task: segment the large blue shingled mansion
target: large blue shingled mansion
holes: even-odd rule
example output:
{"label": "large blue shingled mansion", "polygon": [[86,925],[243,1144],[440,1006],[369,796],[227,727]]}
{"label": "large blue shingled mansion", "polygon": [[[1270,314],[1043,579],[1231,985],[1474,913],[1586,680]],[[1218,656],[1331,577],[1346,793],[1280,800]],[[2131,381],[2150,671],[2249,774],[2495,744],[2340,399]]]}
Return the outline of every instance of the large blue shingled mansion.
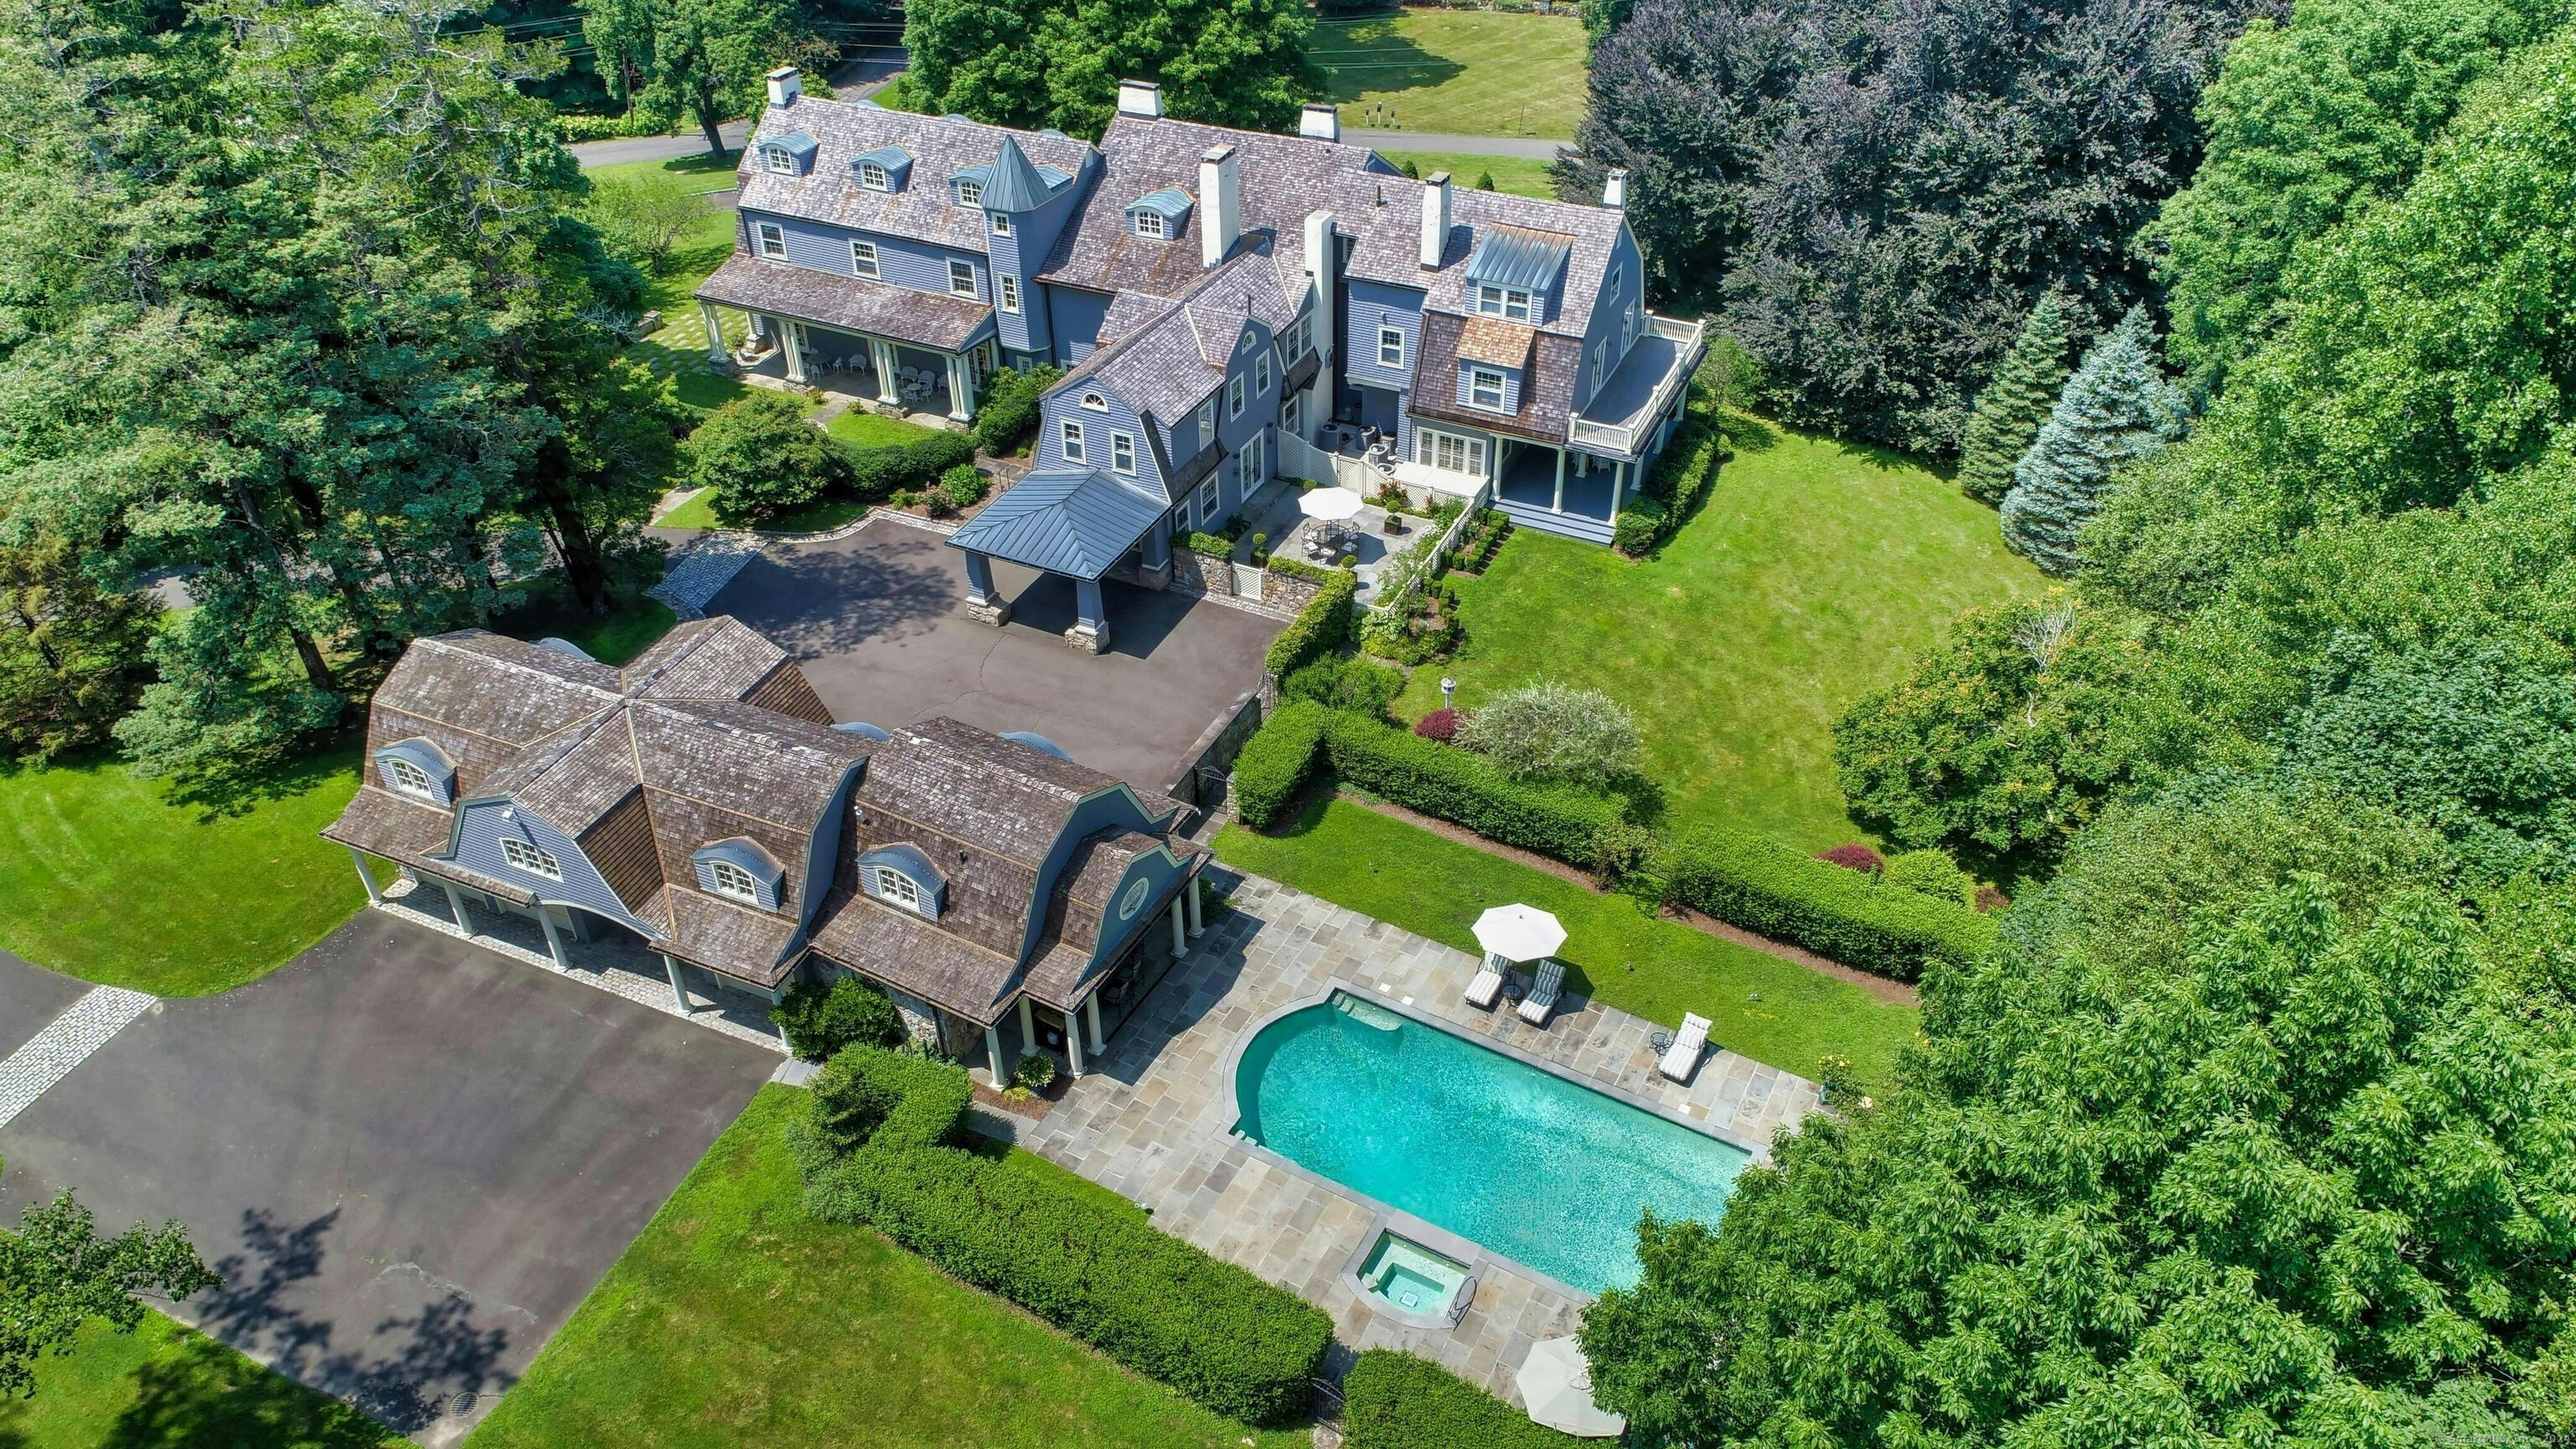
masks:
{"label": "large blue shingled mansion", "polygon": [[1644,309],[1640,254],[1621,210],[1626,176],[1614,169],[1598,207],[1454,187],[1445,173],[1411,180],[1369,148],[1343,144],[1332,108],[1311,105],[1293,138],[1166,118],[1153,83],[1123,82],[1116,117],[1097,146],[1051,131],[1029,132],[804,96],[794,70],[779,70],[741,163],[737,251],[698,291],[711,353],[724,360],[720,307],[749,312],[754,336],[778,346],[790,381],[839,368],[887,404],[966,417],[993,370],[1053,361],[1071,370],[1047,395],[1035,469],[957,533],[978,611],[999,621],[990,558],[1069,576],[1076,583],[1082,637],[1107,638],[1098,580],[1115,569],[1151,584],[1168,575],[1175,530],[1214,529],[1276,472],[1361,482],[1330,456],[1375,443],[1378,467],[1418,494],[1491,497],[1527,526],[1606,543],[1612,518],[1678,420],[1703,331]]}

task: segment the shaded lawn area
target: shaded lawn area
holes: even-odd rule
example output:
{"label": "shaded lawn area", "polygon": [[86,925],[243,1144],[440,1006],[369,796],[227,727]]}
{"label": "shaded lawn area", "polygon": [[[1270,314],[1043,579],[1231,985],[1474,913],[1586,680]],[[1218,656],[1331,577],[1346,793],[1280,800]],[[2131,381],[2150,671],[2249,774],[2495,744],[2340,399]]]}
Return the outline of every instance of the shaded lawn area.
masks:
{"label": "shaded lawn area", "polygon": [[799,1088],[766,1086],[468,1442],[469,1449],[557,1449],[566,1445],[760,1445],[767,1449],[973,1445],[980,1449],[1135,1449],[1253,1444],[1270,1449],[1309,1442],[1307,1433],[1257,1433],[1191,1405],[1169,1390],[1131,1374],[1005,1302],[961,1285],[871,1230],[807,1219],[784,1133],[808,1098]]}
{"label": "shaded lawn area", "polygon": [[529,588],[527,600],[520,608],[492,619],[492,629],[527,641],[558,636],[578,646],[600,663],[622,667],[667,632],[676,620],[671,610],[658,600],[642,595],[614,596],[609,614],[597,617],[582,610],[561,578],[550,576]]}
{"label": "shaded lawn area", "polygon": [[154,1312],[132,1335],[119,1335],[97,1320],[81,1333],[71,1357],[39,1359],[33,1399],[0,1399],[0,1445],[10,1449],[402,1449],[406,1441],[345,1404],[305,1388],[215,1341]]}
{"label": "shaded lawn area", "polygon": [[1465,153],[1383,151],[1379,154],[1400,166],[1410,160],[1425,178],[1443,169],[1452,173],[1455,186],[1473,187],[1481,176],[1490,175],[1498,192],[1551,200],[1557,196],[1548,172],[1549,162],[1532,158],[1478,155]]}
{"label": "shaded lawn area", "polygon": [[[763,532],[812,533],[833,530],[863,515],[871,505],[839,495],[828,495],[754,523],[732,523],[717,516],[710,492],[701,492],[656,521],[656,527],[683,529],[755,528]],[[936,435],[930,428],[851,407],[827,421],[825,432],[851,447],[872,448],[909,444]]]}
{"label": "shaded lawn area", "polygon": [[1460,708],[1472,708],[1503,688],[1541,676],[1610,693],[1633,709],[1643,730],[1647,773],[1667,791],[1667,823],[1737,825],[1770,832],[1813,850],[1862,837],[1834,780],[1830,723],[1859,694],[1894,681],[1959,611],[2041,589],[2041,574],[2002,544],[1994,510],[1961,495],[1948,480],[1898,455],[1734,418],[1735,449],[1700,512],[1653,559],[1631,563],[1606,548],[1519,529],[1482,578],[1457,577],[1466,644],[1447,665],[1416,670],[1396,710],[1409,721],[1439,706],[1438,678],[1456,678]]}
{"label": "shaded lawn area", "polygon": [[1488,908],[1522,901],[1556,914],[1569,936],[1558,958],[1568,965],[1567,988],[1647,1019],[1676,1027],[1686,1011],[1712,1019],[1711,1044],[1812,1079],[1824,1053],[1845,1054],[1864,1084],[1887,1083],[1898,1048],[1916,1032],[1916,1011],[1804,966],[1650,915],[1626,896],[1608,895],[1343,801],[1319,797],[1292,824],[1269,836],[1230,823],[1216,840],[1217,856],[1227,863],[1470,953],[1478,952],[1471,925]]}
{"label": "shaded lawn area", "polygon": [[[659,270],[647,274],[647,306],[663,313],[663,327],[634,344],[629,353],[661,375],[673,377],[680,402],[708,412],[748,390],[746,385],[709,370],[695,289],[733,252],[734,211],[712,204],[679,238]],[[735,177],[733,160],[718,161],[702,153],[670,160],[619,163],[585,169],[592,182],[619,181],[659,191],[706,197],[733,189]],[[746,323],[740,313],[723,313],[729,342],[740,344]]]}
{"label": "shaded lawn area", "polygon": [[1309,52],[1327,74],[1329,98],[1339,103],[1343,126],[1487,136],[1573,137],[1584,107],[1586,74],[1584,28],[1575,18],[1484,11],[1423,9],[1348,21],[1317,23]]}

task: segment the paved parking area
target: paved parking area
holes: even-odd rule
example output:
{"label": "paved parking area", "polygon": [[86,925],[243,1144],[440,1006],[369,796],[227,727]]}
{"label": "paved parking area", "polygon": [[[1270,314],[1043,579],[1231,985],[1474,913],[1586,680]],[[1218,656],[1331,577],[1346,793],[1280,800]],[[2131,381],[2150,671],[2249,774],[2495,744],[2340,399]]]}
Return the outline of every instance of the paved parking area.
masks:
{"label": "paved parking area", "polygon": [[1153,790],[1172,784],[1204,731],[1260,680],[1263,654],[1282,622],[1203,600],[1112,583],[1104,585],[1113,645],[1099,657],[1075,651],[1060,636],[1074,621],[1070,582],[997,562],[996,585],[1014,603],[1013,622],[998,630],[966,618],[963,554],[938,534],[879,518],[843,538],[812,542],[772,542],[704,606],[708,615],[733,615],[794,653],[823,701],[840,718],[894,726],[944,714],[990,730],[1037,730],[1084,763]]}
{"label": "paved parking area", "polygon": [[371,910],[269,977],[219,997],[160,1002],[0,1131],[0,1214],[71,1186],[104,1225],[179,1219],[225,1284],[182,1305],[178,1315],[301,1381],[351,1400],[429,1447],[456,1443],[517,1377],[781,1060],[775,1050],[721,1034]]}
{"label": "paved parking area", "polygon": [[5,951],[0,951],[0,1058],[5,1058],[44,1028],[90,989],[88,984],[37,967]]}

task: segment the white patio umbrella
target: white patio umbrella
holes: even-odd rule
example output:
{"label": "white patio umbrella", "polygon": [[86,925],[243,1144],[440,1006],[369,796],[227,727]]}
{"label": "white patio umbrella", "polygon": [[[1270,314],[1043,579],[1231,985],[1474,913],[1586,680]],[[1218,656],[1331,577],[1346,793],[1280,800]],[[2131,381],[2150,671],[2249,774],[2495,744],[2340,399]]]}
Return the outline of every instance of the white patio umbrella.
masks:
{"label": "white patio umbrella", "polygon": [[1364,504],[1357,492],[1336,486],[1320,486],[1304,491],[1299,498],[1299,509],[1304,516],[1319,520],[1340,520],[1355,517]]}
{"label": "white patio umbrella", "polygon": [[1551,913],[1519,903],[1485,910],[1472,928],[1480,946],[1488,953],[1513,962],[1541,959],[1552,955],[1566,940],[1566,931]]}
{"label": "white patio umbrella", "polygon": [[1614,1438],[1625,1432],[1625,1417],[1599,1409],[1593,1398],[1588,1363],[1574,1338],[1564,1337],[1539,1342],[1533,1346],[1516,1372],[1516,1381],[1530,1419],[1579,1438]]}

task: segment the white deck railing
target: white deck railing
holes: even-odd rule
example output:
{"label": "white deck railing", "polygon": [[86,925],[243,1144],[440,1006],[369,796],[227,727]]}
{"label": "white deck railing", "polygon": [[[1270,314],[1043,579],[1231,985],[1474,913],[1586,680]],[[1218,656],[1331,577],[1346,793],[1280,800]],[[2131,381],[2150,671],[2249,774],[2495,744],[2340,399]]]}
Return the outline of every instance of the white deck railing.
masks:
{"label": "white deck railing", "polygon": [[1634,455],[1640,437],[1654,426],[1693,372],[1705,335],[1705,320],[1684,321],[1649,314],[1648,325],[1653,332],[1677,345],[1674,361],[1644,407],[1628,415],[1630,420],[1613,424],[1575,416],[1569,420],[1568,441],[1589,451],[1607,451]]}

